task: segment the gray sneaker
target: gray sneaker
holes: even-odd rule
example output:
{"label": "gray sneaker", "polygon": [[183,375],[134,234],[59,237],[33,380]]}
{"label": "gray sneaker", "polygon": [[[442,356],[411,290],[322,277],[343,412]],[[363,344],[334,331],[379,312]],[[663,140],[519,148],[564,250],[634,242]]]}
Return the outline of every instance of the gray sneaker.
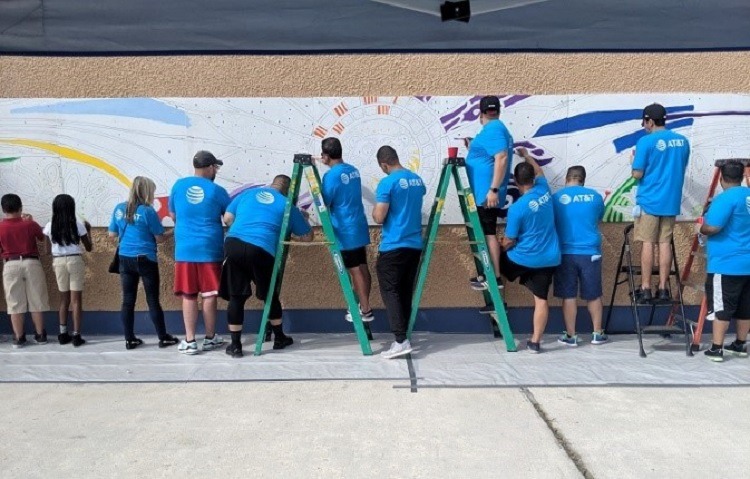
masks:
{"label": "gray sneaker", "polygon": [[224,343],[224,339],[219,335],[215,334],[213,338],[204,338],[202,344],[202,351],[208,351],[213,350],[218,348]]}
{"label": "gray sneaker", "polygon": [[198,347],[196,341],[187,342],[186,340],[182,340],[178,347],[178,351],[183,354],[190,355],[195,355],[199,353]]}
{"label": "gray sneaker", "polygon": [[389,349],[380,353],[381,357],[387,359],[391,359],[409,354],[413,351],[412,347],[408,339],[401,343],[394,341]]}

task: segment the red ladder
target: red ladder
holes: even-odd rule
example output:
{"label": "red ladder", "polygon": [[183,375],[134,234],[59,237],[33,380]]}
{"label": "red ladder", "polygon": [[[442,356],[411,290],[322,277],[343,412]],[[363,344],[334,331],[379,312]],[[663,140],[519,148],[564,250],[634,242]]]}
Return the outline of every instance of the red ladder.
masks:
{"label": "red ladder", "polygon": [[[695,256],[707,257],[704,252],[698,251],[701,247],[699,239],[699,227],[696,227],[696,231],[693,235],[690,253],[685,263],[681,276],[681,284],[682,288],[689,287],[697,290],[703,293],[698,317],[696,321],[688,321],[692,326],[693,332],[692,349],[694,352],[700,350],[700,343],[707,313],[707,300],[705,294],[705,282],[690,280],[693,264]],[[710,184],[708,194],[703,206],[702,213],[696,223],[698,225],[702,223],[702,218],[706,213],[715,195],[720,177],[720,167],[728,161],[741,161],[746,168],[745,173],[745,182],[750,187],[750,159],[742,158],[735,159],[721,159],[715,161],[715,167],[713,177]],[[678,313],[678,308],[673,307],[670,314],[667,324],[672,325]]]}

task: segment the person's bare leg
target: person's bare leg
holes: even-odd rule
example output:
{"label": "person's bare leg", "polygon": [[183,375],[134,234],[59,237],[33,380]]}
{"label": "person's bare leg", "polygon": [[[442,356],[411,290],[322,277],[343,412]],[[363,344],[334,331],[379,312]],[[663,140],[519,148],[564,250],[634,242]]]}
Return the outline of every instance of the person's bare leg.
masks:
{"label": "person's bare leg", "polygon": [[659,289],[667,289],[667,285],[671,268],[672,259],[671,242],[659,243]]}
{"label": "person's bare leg", "polygon": [[[725,321],[714,319],[712,327],[712,343],[723,346],[725,338],[725,336],[729,326],[730,321]],[[745,331],[745,335],[747,335],[747,331]]]}
{"label": "person's bare leg", "polygon": [[[216,332],[217,314],[217,305],[218,303],[217,296],[212,296],[202,298],[202,311],[205,328],[205,335],[210,338],[214,337]],[[195,333],[195,324],[193,330],[193,336]]]}
{"label": "person's bare leg", "polygon": [[644,241],[642,244],[641,258],[642,280],[642,290],[649,290],[651,286],[651,273],[653,268],[654,252],[654,243]]}
{"label": "person's bare leg", "polygon": [[736,322],[736,339],[740,341],[747,341],[747,337],[750,330],[750,319],[745,319],[739,320],[739,318]]}
{"label": "person's bare leg", "polygon": [[185,328],[187,342],[191,342],[195,340],[195,332],[198,314],[197,297],[190,297],[183,295],[182,300],[183,317]]}
{"label": "person's bare leg", "polygon": [[71,291],[71,308],[73,320],[73,331],[79,334],[81,333],[82,321],[82,291]]}
{"label": "person's bare leg", "polygon": [[577,300],[574,298],[568,298],[563,300],[562,308],[566,331],[569,336],[574,336],[575,334],[577,310]]}
{"label": "person's bare leg", "polygon": [[58,313],[58,325],[67,327],[68,316],[71,303],[71,291],[61,292],[60,295],[61,295]]}
{"label": "person's bare leg", "polygon": [[34,325],[37,334],[41,334],[44,330],[44,326],[43,313],[41,312],[31,312],[32,321]]}
{"label": "person's bare leg", "polygon": [[25,314],[10,314],[13,332],[15,339],[19,339],[20,337],[24,335],[24,318]]}
{"label": "person's bare leg", "polygon": [[496,277],[500,277],[500,254],[501,250],[500,245],[498,239],[496,235],[486,235],[485,238],[486,241]]}
{"label": "person's bare leg", "polygon": [[603,303],[601,298],[596,299],[588,302],[587,307],[591,317],[593,327],[593,331],[598,332],[602,332]]}
{"label": "person's bare leg", "polygon": [[351,276],[354,290],[359,300],[361,311],[366,312],[370,311],[371,309],[369,298],[371,290],[371,275],[367,266],[368,265],[361,265],[348,269]]}
{"label": "person's bare leg", "polygon": [[535,302],[533,317],[533,332],[531,342],[540,343],[548,320],[549,308],[548,301],[544,299],[534,296],[534,304]]}

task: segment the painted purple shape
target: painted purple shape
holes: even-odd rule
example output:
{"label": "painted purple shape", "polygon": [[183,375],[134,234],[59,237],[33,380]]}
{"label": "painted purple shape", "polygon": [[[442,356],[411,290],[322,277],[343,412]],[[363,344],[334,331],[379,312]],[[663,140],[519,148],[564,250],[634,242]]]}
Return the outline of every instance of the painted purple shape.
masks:
{"label": "painted purple shape", "polygon": [[531,155],[537,162],[540,166],[544,166],[552,162],[554,158],[552,157],[543,157],[546,153],[544,149],[528,141],[519,141],[514,143],[514,148],[523,147],[527,149]]}
{"label": "painted purple shape", "polygon": [[532,95],[511,95],[502,99],[503,105],[506,109],[507,108],[525,99],[530,97]]}
{"label": "painted purple shape", "polygon": [[[479,103],[482,97],[477,95],[470,98],[462,105],[440,118],[442,124],[446,132],[455,127],[463,123],[473,122],[479,118]],[[530,95],[497,95],[505,109],[525,99],[530,97]]]}
{"label": "painted purple shape", "polygon": [[415,96],[416,99],[425,103],[429,102],[433,97],[434,96]]}

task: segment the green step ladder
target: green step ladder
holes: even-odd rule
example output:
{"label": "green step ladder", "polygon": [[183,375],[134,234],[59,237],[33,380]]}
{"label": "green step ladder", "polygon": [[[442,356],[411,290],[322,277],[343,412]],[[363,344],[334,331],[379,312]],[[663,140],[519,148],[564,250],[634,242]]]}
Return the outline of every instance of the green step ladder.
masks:
{"label": "green step ladder", "polygon": [[254,354],[261,355],[263,342],[266,337],[272,294],[280,292],[290,244],[305,244],[290,242],[291,229],[290,216],[292,209],[296,207],[300,190],[302,175],[306,177],[313,200],[313,205],[319,217],[326,240],[324,243],[328,248],[333,260],[335,269],[352,319],[353,326],[361,347],[363,355],[372,355],[372,350],[369,341],[372,337],[368,323],[363,322],[361,316],[357,299],[341,255],[340,244],[335,235],[328,210],[324,202],[321,192],[321,180],[317,169],[310,154],[295,154],[293,160],[294,166],[276,253],[268,299],[265,303]]}
{"label": "green step ladder", "polygon": [[445,200],[450,182],[454,180],[466,228],[478,275],[486,278],[489,288],[483,292],[485,304],[494,306],[492,326],[495,337],[503,337],[508,352],[515,352],[517,348],[508,320],[504,303],[499,290],[494,269],[480,222],[474,197],[469,184],[464,157],[446,158],[441,173],[437,192],[428,222],[427,231],[413,298],[407,336],[411,338],[427,276]]}

